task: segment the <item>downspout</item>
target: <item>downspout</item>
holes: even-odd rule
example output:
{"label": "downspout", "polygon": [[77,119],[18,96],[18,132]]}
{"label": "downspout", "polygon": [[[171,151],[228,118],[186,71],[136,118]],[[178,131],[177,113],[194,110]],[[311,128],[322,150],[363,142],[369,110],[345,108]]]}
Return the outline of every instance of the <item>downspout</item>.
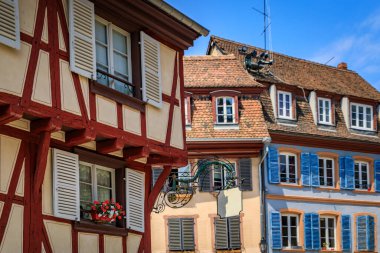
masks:
{"label": "downspout", "polygon": [[[268,147],[271,141],[271,137],[268,137],[263,139],[264,146],[262,154],[262,158],[259,164],[259,173],[260,181],[259,179],[260,201],[260,229],[262,238],[261,239],[260,244],[264,243],[268,244],[267,237],[267,229],[266,224],[267,226],[266,198],[265,177],[265,172],[263,171],[264,167],[262,165],[268,153]],[[268,245],[266,245],[266,250],[263,252],[267,252]]]}

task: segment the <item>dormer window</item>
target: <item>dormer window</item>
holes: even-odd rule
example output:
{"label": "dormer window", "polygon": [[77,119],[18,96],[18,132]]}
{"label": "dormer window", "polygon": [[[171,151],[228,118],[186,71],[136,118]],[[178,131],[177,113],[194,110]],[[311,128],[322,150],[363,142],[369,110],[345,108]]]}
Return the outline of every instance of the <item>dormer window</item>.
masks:
{"label": "dormer window", "polygon": [[318,123],[323,124],[332,124],[331,105],[331,99],[325,98],[318,98]]}
{"label": "dormer window", "polygon": [[235,122],[235,105],[234,98],[232,97],[218,97],[216,100],[216,123],[219,124],[234,124]]}
{"label": "dormer window", "polygon": [[278,91],[278,117],[280,118],[289,119],[293,119],[292,104],[292,95],[290,92]]}
{"label": "dormer window", "polygon": [[373,130],[373,110],[372,106],[354,103],[351,103],[351,127],[355,129],[364,130]]}

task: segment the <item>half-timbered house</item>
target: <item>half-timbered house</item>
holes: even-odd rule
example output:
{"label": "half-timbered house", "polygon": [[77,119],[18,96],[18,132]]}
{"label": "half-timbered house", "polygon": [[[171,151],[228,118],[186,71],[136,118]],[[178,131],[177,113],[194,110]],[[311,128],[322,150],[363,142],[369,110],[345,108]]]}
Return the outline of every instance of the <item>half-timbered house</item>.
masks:
{"label": "half-timbered house", "polygon": [[[163,1],[153,0],[126,1],[50,0],[0,0],[0,222],[0,252],[8,253],[25,252],[131,252],[150,252],[150,213],[159,190],[171,168],[187,164],[187,153],[185,143],[185,119],[183,111],[183,51],[189,47],[198,36],[208,34],[207,30]],[[94,201],[101,201],[114,199],[126,209],[126,217],[115,224],[96,224],[89,218],[88,209]],[[164,170],[153,189],[151,182],[151,165],[162,165]]]}

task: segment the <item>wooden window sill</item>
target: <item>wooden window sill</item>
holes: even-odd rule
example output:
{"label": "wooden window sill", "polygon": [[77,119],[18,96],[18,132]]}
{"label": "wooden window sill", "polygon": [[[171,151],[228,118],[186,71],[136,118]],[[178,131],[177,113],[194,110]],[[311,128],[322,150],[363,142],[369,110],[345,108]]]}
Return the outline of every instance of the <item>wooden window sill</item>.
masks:
{"label": "wooden window sill", "polygon": [[365,190],[361,190],[355,189],[357,190],[353,190],[353,193],[362,194],[374,194],[377,192],[370,190],[371,191]]}
{"label": "wooden window sill", "polygon": [[145,105],[146,103],[139,99],[122,93],[114,89],[108,87],[104,85],[100,84],[95,81],[91,81],[90,84],[90,92],[106,97],[117,102],[131,107],[139,111],[144,112],[145,112]]}
{"label": "wooden window sill", "polygon": [[128,231],[127,229],[108,224],[97,224],[91,221],[87,220],[83,220],[79,222],[75,222],[74,226],[74,230],[78,231],[79,232],[83,232],[94,233],[111,235],[120,236],[126,236],[128,235]]}
{"label": "wooden window sill", "polygon": [[280,183],[278,185],[282,187],[293,188],[301,188],[305,187],[303,185],[295,184]]}
{"label": "wooden window sill", "polygon": [[301,248],[299,249],[282,249],[281,252],[306,252],[305,249]]}
{"label": "wooden window sill", "polygon": [[216,250],[216,253],[241,253],[242,252],[241,249],[237,249],[233,250]]}

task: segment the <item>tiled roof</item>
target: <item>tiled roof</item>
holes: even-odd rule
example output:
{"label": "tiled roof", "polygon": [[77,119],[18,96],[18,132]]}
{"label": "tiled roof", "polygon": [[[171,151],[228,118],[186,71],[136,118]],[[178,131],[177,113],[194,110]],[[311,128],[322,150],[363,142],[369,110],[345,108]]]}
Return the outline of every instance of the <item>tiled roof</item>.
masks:
{"label": "tiled roof", "polygon": [[185,87],[193,87],[191,88],[199,87],[203,88],[208,87],[218,87],[222,88],[229,87],[263,87],[263,85],[258,83],[245,69],[241,67],[240,63],[234,55],[227,55],[223,56],[194,56],[184,57],[184,79]]}
{"label": "tiled roof", "polygon": [[260,101],[252,98],[239,100],[240,106],[239,125],[239,129],[215,129],[214,126],[212,111],[212,104],[211,99],[195,99],[194,102],[191,130],[186,130],[186,134],[187,138],[214,138],[227,139],[250,138],[259,138],[270,137],[265,123]]}
{"label": "tiled roof", "polygon": [[[269,81],[274,82],[278,80],[288,84],[302,87],[311,90],[319,90],[338,94],[371,99],[379,101],[380,99],[380,93],[358,74],[354,71],[341,69],[305,60],[292,57],[277,53],[273,53],[273,57],[274,61],[273,65],[269,68],[274,77]],[[236,55],[242,64],[245,55],[240,55],[238,49],[245,45],[248,49],[248,53],[256,49],[260,54],[263,50],[263,49],[213,36],[212,35],[209,46],[215,44],[223,53]],[[257,80],[266,79],[262,77],[257,77]]]}

